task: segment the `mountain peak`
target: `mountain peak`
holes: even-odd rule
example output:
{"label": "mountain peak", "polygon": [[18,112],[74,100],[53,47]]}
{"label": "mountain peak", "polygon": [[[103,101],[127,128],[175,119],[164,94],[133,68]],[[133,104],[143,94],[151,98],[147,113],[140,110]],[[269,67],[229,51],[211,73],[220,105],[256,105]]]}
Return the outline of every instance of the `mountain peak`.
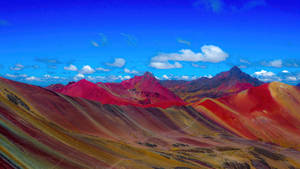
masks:
{"label": "mountain peak", "polygon": [[228,71],[231,72],[242,73],[241,69],[239,67],[235,66],[234,66]]}
{"label": "mountain peak", "polygon": [[150,72],[146,71],[143,76],[146,77],[155,78],[153,74]]}

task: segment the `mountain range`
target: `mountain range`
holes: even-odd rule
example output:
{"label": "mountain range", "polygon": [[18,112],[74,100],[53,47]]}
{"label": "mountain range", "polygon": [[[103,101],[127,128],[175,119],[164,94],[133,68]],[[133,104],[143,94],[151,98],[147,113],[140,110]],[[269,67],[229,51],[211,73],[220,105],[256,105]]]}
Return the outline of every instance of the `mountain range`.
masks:
{"label": "mountain range", "polygon": [[264,83],[244,73],[236,66],[227,72],[223,72],[211,78],[202,78],[191,81],[158,81],[150,72],[119,83],[93,83],[86,80],[82,80],[65,85],[55,84],[44,88],[0,78],[0,168],[62,168],[83,169],[87,168],[136,169],[144,168],[149,169],[256,169],[291,169],[300,168],[300,114],[300,92],[299,88],[278,82]]}
{"label": "mountain range", "polygon": [[120,83],[101,83],[103,82],[93,83],[88,81],[84,79],[77,82],[72,82],[65,86],[58,84],[48,86],[47,89],[70,96],[86,98],[87,99],[101,102],[103,104],[128,105],[138,106],[143,107],[160,107],[165,108],[176,105],[178,106],[186,104],[182,99],[166,88],[162,86],[158,80],[150,73],[146,72],[143,76],[136,76],[131,79],[123,81]]}
{"label": "mountain range", "polygon": [[[300,129],[297,127],[300,122],[297,112],[300,108],[300,104],[296,103],[300,100],[300,95],[299,91],[296,87],[277,82],[268,83],[264,83],[243,72],[237,67],[232,67],[229,71],[220,73],[211,78],[201,78],[191,81],[171,80],[159,82],[151,73],[147,72],[142,76],[138,76],[120,83],[95,83],[89,82],[83,79],[75,83],[74,82],[53,91],[70,96],[79,97],[101,102],[102,104],[131,105],[141,107],[156,107],[165,108],[175,106],[188,105],[203,113],[206,117],[239,136],[247,139],[258,140],[262,140],[266,142],[270,142],[284,146],[294,145],[293,148],[300,149]],[[178,94],[183,99],[181,99],[173,93]],[[257,127],[261,128],[258,131]],[[288,137],[292,139],[285,139]]]}
{"label": "mountain range", "polygon": [[197,101],[202,98],[208,97],[212,98],[216,98],[237,93],[246,89],[250,88],[254,86],[259,86],[264,83],[255,78],[241,71],[238,67],[235,66],[228,71],[220,73],[215,76],[211,78],[205,77],[190,81],[176,80],[165,80],[161,81],[161,84],[169,89],[186,101],[189,102],[193,102]]}

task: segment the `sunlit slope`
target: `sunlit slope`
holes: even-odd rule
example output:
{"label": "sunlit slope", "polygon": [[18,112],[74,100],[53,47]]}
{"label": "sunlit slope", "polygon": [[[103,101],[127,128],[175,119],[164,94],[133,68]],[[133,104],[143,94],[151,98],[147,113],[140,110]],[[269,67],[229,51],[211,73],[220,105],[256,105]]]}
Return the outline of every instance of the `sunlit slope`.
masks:
{"label": "sunlit slope", "polygon": [[265,84],[258,87],[254,87],[234,95],[217,99],[204,99],[192,105],[199,111],[201,111],[207,116],[226,128],[242,137],[251,139],[260,140],[267,142],[271,142],[282,146],[300,149],[300,91],[296,87],[277,82],[274,82],[269,84]]}
{"label": "sunlit slope", "polygon": [[129,106],[103,105],[97,102],[66,96],[38,87],[15,82],[0,78],[0,85],[0,168],[22,168],[51,169],[56,168],[84,169],[88,168],[143,169],[183,169],[216,168],[245,168],[261,166],[269,167],[274,166],[278,168],[299,167],[300,154],[275,146],[267,145],[257,142],[253,143],[235,136],[221,127],[210,121],[201,114],[190,107],[172,107],[167,109],[155,108],[145,108]]}

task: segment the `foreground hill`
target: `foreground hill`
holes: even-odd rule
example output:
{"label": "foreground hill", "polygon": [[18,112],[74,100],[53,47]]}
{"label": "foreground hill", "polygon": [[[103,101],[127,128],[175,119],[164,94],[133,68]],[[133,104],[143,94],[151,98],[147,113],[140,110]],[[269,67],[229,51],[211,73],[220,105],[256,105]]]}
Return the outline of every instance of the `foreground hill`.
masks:
{"label": "foreground hill", "polygon": [[300,91],[297,87],[277,82],[272,82],[272,83],[250,88],[237,94],[216,99],[206,98],[191,104],[196,109],[226,128],[242,137],[255,140],[259,139],[263,141],[277,144],[282,146],[294,148],[300,150],[300,116],[299,112],[300,108]]}
{"label": "foreground hill", "polygon": [[146,72],[143,76],[136,76],[132,79],[126,80],[120,83],[102,83],[100,82],[96,84],[88,81],[84,79],[77,82],[70,83],[65,86],[59,85],[52,85],[45,88],[70,96],[76,97],[80,97],[100,102],[104,104],[126,105],[130,105],[142,107],[160,107],[165,108],[177,105],[177,106],[184,105],[184,101],[177,96],[166,88],[162,86],[156,78],[150,73]]}
{"label": "foreground hill", "polygon": [[172,91],[177,95],[187,102],[194,102],[199,101],[199,99],[207,97],[212,98],[217,98],[237,93],[244,90],[254,86],[258,86],[264,83],[241,71],[237,66],[236,66],[229,70],[230,71],[220,73],[215,76],[211,78],[203,77],[192,81],[172,80],[161,81],[161,84]]}
{"label": "foreground hill", "polygon": [[191,107],[180,106],[170,107],[166,109],[136,107],[131,105],[125,106],[109,105],[77,97],[71,97],[42,88],[0,78],[0,164],[0,168],[11,169],[15,168],[28,169],[46,169],[50,168],[60,169],[64,168],[75,169],[93,169],[97,168],[126,169],[202,169],[221,168],[227,169],[274,168],[300,168],[300,156],[299,152],[260,142],[239,138],[235,134],[207,119],[202,112],[197,112]]}

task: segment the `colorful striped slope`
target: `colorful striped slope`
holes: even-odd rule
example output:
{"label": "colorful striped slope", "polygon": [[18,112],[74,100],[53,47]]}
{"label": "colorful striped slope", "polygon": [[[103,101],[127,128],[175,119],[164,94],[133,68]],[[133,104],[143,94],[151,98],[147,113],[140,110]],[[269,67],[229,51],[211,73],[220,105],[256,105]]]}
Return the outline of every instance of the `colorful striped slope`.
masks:
{"label": "colorful striped slope", "polygon": [[146,108],[129,105],[125,106],[111,105],[76,97],[71,97],[42,88],[0,78],[0,168],[11,169],[11,168],[30,169],[153,169],[215,169],[224,168],[228,169],[273,168],[300,168],[300,152],[257,141],[251,141],[238,137],[236,133],[230,131],[207,119],[202,112],[195,111],[192,107],[174,106],[166,109],[152,107]]}
{"label": "colorful striped slope", "polygon": [[206,98],[191,104],[196,109],[204,113],[208,117],[212,119],[225,128],[244,138],[256,140],[261,140],[265,142],[275,143],[275,144],[300,150],[300,92],[299,88],[278,82],[273,82],[271,83],[262,85],[258,87],[254,87],[237,94],[217,99]]}

